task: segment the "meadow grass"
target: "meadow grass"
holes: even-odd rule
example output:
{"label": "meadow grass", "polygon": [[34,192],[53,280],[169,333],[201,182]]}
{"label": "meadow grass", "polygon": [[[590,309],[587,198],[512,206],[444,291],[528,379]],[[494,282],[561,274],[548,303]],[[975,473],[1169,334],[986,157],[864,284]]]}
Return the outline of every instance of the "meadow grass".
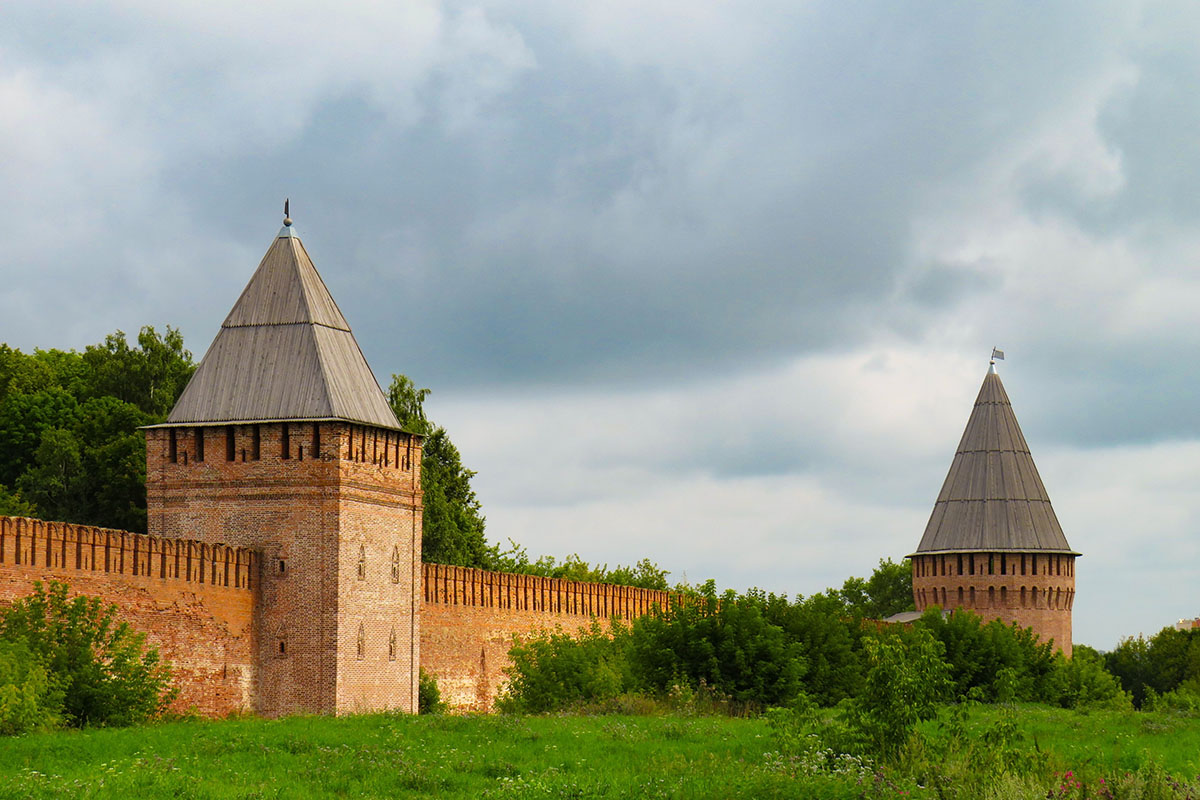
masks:
{"label": "meadow grass", "polygon": [[[403,716],[382,714],[341,718],[305,717],[173,722],[128,729],[101,729],[28,735],[0,740],[0,797],[191,798],[426,798],[813,798],[966,796],[936,776],[966,775],[968,754],[948,746],[954,734],[946,724],[931,723],[903,764],[881,768],[864,759],[838,755],[818,758],[783,752],[777,733],[765,719],[691,716]],[[1074,712],[1027,706],[1014,711],[1020,735],[1005,742],[986,739],[1005,713],[992,707],[977,707],[961,721],[972,741],[990,742],[989,747],[1046,754],[1032,771],[994,774],[985,793],[997,797],[1044,797],[1058,785],[1058,774],[1071,770],[1091,781],[1155,763],[1171,775],[1188,779],[1200,772],[1200,721],[1157,713]]]}

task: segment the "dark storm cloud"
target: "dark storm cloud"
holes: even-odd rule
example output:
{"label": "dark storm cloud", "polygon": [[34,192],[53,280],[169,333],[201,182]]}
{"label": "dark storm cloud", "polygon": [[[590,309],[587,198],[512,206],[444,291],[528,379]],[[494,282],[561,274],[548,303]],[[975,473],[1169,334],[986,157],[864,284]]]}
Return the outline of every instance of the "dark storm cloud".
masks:
{"label": "dark storm cloud", "polygon": [[[59,119],[72,133],[38,146],[13,125],[7,139],[64,173],[50,182],[41,168],[9,175],[9,182],[36,198],[5,203],[3,232],[9,245],[3,303],[22,345],[82,346],[116,327],[176,323],[199,355],[273,236],[283,195],[291,195],[299,229],[382,381],[397,370],[448,391],[526,382],[608,384],[682,381],[760,369],[800,355],[866,347],[883,332],[937,345],[937,327],[987,294],[1005,291],[1004,263],[950,264],[914,248],[913,229],[983,183],[991,162],[1021,148],[1111,70],[1128,69],[1137,76],[1096,103],[1096,135],[1120,157],[1123,184],[1097,196],[1068,171],[1035,160],[1015,167],[1007,189],[1036,218],[1063,218],[1087,231],[1185,219],[1183,196],[1200,161],[1186,133],[1198,106],[1185,101],[1198,63],[1182,34],[1155,48],[1164,31],[1195,25],[1114,6],[1060,5],[1032,16],[1025,5],[858,7],[820,3],[709,10],[682,23],[663,7],[574,11],[545,5],[426,6],[378,21],[357,11],[339,19],[284,5],[257,13],[187,7],[176,15],[137,5],[18,4],[0,39],[0,70],[34,111],[30,138]],[[1150,332],[1080,380],[1065,385],[1097,396],[1094,425],[1067,410],[1044,415],[1058,438],[1098,443],[1192,432],[1183,414],[1196,387],[1179,372],[1170,342]],[[1086,353],[1089,339],[1024,321],[1021,332],[977,331],[1015,344],[1046,377]],[[780,448],[779,457],[745,458],[747,471],[798,467]],[[32,312],[37,297],[59,302],[66,323]],[[88,269],[80,275],[77,255],[86,245]]]}

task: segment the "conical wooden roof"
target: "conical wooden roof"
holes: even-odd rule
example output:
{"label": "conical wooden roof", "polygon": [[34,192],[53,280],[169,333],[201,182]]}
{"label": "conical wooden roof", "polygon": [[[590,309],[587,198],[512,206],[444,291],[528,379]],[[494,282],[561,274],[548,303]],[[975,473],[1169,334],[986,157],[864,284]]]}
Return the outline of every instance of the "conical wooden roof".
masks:
{"label": "conical wooden roof", "polygon": [[400,427],[341,312],[330,295],[295,231],[287,223],[277,236],[229,314],[167,420],[168,425],[265,421],[337,419],[387,428]]}
{"label": "conical wooden roof", "polygon": [[1029,551],[1072,552],[1063,533],[999,376],[993,369],[989,369],[916,553],[979,551]]}

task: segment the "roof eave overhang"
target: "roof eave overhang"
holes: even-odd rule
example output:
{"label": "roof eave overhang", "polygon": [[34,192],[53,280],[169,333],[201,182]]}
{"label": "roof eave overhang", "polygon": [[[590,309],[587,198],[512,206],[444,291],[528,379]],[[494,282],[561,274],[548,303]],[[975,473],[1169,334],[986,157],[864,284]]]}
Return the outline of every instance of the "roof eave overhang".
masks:
{"label": "roof eave overhang", "polygon": [[911,558],[918,556],[975,553],[1011,553],[1034,554],[1050,554],[1069,555],[1081,558],[1082,553],[1068,549],[1034,548],[953,548],[955,549],[919,550],[904,557]]}
{"label": "roof eave overhang", "polygon": [[406,430],[399,426],[389,425],[342,417],[295,417],[291,418],[247,419],[165,422],[152,425],[139,426],[138,430],[146,430],[191,427],[216,427],[228,425],[238,425],[304,422],[338,422],[396,431],[422,438],[426,435]]}

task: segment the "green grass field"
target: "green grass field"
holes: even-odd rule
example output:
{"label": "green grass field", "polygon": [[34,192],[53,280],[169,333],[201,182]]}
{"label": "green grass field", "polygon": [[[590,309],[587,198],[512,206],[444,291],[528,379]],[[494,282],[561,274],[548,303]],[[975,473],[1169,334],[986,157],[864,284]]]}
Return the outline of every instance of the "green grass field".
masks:
{"label": "green grass field", "polygon": [[[1010,718],[994,707],[974,708],[959,729],[988,752],[1016,754],[1037,763],[1020,775],[972,784],[970,756],[940,750],[953,735],[946,724],[928,723],[924,743],[908,754],[907,764],[880,768],[856,758],[788,754],[767,720],[699,717],[556,716],[552,717],[462,716],[416,717],[373,715],[338,719],[303,717],[276,720],[183,721],[138,728],[29,735],[0,740],[0,797],[195,798],[331,798],[335,797],[580,798],[1041,797],[1187,797],[1188,786],[1173,790],[1168,776],[1193,782],[1200,771],[1200,720],[1161,714],[1082,713],[1023,706]],[[1125,773],[1144,776],[1140,785],[1162,783],[1163,794],[1102,794]],[[995,729],[1006,719],[1016,721],[1017,734],[996,738]]]}

